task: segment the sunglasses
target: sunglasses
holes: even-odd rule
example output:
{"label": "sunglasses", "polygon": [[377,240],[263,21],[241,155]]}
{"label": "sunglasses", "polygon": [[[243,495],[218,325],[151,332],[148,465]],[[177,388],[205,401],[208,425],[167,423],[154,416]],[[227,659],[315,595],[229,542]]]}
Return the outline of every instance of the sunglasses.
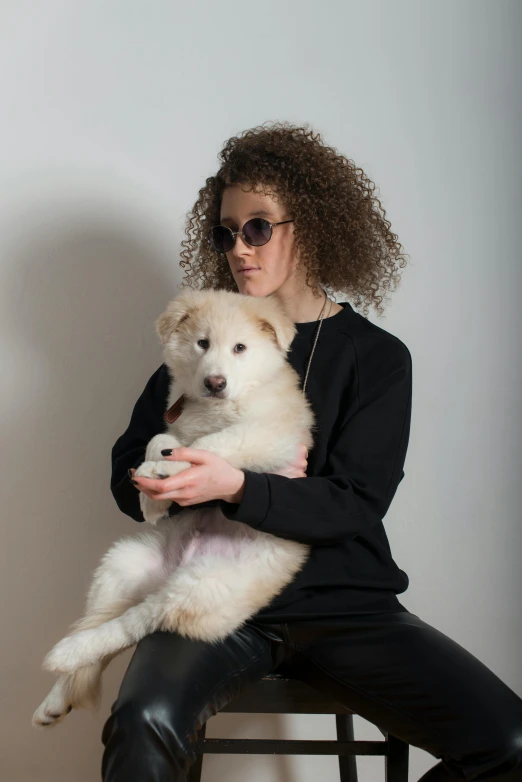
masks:
{"label": "sunglasses", "polygon": [[227,253],[232,249],[235,243],[237,234],[240,234],[246,243],[252,246],[261,246],[266,244],[272,237],[272,227],[279,225],[292,222],[294,220],[287,220],[275,223],[271,223],[263,218],[252,218],[245,223],[242,230],[234,232],[226,226],[220,225],[214,226],[209,232],[208,236],[210,245],[219,253]]}

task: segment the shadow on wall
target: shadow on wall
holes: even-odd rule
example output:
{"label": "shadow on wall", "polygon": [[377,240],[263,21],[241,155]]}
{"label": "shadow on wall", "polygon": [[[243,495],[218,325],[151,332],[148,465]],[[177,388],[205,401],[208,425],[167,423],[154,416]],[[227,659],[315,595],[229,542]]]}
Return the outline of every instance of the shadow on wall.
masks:
{"label": "shadow on wall", "polygon": [[[22,503],[25,511],[47,514],[52,502],[53,513],[60,512],[44,532],[64,532],[64,515],[73,508],[94,509],[98,500],[113,501],[108,492],[110,473],[110,446],[128,423],[134,402],[151,373],[162,362],[161,345],[152,325],[170,298],[177,294],[176,259],[171,262],[135,224],[90,218],[66,220],[54,206],[52,222],[41,215],[25,216],[25,236],[11,240],[6,259],[3,284],[6,301],[2,309],[3,334],[7,336],[6,364],[11,368],[5,373],[7,414],[4,431],[10,443],[10,463],[14,468],[7,487],[16,508]],[[27,476],[18,468],[36,448],[39,456],[34,497],[27,496]],[[92,519],[87,539],[106,525]],[[82,548],[82,562],[87,552]]]}

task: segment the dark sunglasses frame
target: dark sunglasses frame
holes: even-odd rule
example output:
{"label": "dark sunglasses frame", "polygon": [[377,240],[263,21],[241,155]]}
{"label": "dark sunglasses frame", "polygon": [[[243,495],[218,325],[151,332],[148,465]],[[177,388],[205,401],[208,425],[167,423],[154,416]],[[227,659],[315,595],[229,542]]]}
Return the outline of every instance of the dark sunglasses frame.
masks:
{"label": "dark sunglasses frame", "polygon": [[[262,218],[258,217],[256,218],[252,218],[245,222],[242,229],[234,232],[226,226],[220,224],[210,229],[208,233],[208,239],[210,244],[217,253],[224,254],[229,251],[234,247],[237,235],[240,234],[246,243],[251,246],[263,246],[269,242],[272,237],[272,230],[275,226],[287,223],[293,222],[293,219],[272,223]],[[270,227],[270,234],[266,241],[256,244],[249,241],[244,232],[245,227],[250,223],[257,220],[261,221]],[[231,236],[232,242],[231,247],[227,250],[224,251],[217,248],[214,242],[213,234],[216,227],[228,231]]]}

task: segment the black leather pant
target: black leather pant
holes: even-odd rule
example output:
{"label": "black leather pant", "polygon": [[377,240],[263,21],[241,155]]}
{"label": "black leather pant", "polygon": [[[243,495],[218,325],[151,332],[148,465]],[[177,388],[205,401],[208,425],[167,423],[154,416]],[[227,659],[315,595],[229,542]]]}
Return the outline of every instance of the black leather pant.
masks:
{"label": "black leather pant", "polygon": [[448,779],[522,781],[522,700],[489,669],[454,641],[406,611],[270,624],[252,620],[217,645],[191,640],[174,633],[157,632],[143,639],[137,647],[103,731],[102,779],[106,782],[181,782],[196,758],[193,751],[196,729],[233,699],[249,683],[272,671],[287,672],[323,690],[374,724],[414,746],[420,747],[441,760],[422,778],[423,782],[437,782]]}

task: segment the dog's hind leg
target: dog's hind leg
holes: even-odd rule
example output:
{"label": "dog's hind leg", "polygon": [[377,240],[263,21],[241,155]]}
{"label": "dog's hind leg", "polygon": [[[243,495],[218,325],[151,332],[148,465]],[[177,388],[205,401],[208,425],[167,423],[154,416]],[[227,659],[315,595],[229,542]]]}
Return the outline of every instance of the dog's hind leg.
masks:
{"label": "dog's hind leg", "polygon": [[[70,673],[85,665],[97,663],[107,656],[121,651],[135,642],[127,637],[118,637],[116,619],[135,607],[139,607],[144,598],[162,586],[166,577],[161,537],[156,533],[146,533],[140,537],[120,540],[108,550],[94,574],[87,598],[85,615],[72,626],[72,633],[57,644],[45,658],[43,667],[53,671]],[[94,647],[88,657],[75,659],[72,649],[89,646],[89,641],[94,641]],[[52,664],[50,660],[57,660],[65,649],[69,649],[67,668]],[[115,631],[114,643],[110,643],[110,633]],[[98,645],[93,639],[98,639]]]}
{"label": "dog's hind leg", "polygon": [[71,711],[72,707],[69,696],[69,682],[76,674],[62,674],[57,680],[49,693],[34,713],[32,719],[32,723],[34,727],[46,727],[56,725]]}
{"label": "dog's hind leg", "polygon": [[89,708],[95,709],[98,705],[101,695],[101,680],[102,672],[114,656],[108,656],[100,662],[80,668],[73,673],[60,675],[55,684],[44,700],[33,714],[32,723],[34,727],[46,727],[53,726],[62,721],[72,709]]}
{"label": "dog's hind leg", "polygon": [[145,598],[141,603],[131,607],[121,615],[93,627],[76,632],[66,637],[53,647],[44,660],[43,665],[44,669],[60,673],[71,673],[84,666],[95,664],[107,656],[114,656],[138,642],[145,636],[159,629],[165,612],[164,606],[165,598],[161,590]]}
{"label": "dog's hind leg", "polygon": [[140,602],[149,594],[157,590],[164,583],[166,578],[164,545],[166,541],[159,532],[148,531],[132,538],[123,538],[112,545],[104,555],[100,563],[94,572],[87,596],[85,617],[77,622],[73,627],[78,630],[96,626],[102,622],[122,614],[127,608]]}

